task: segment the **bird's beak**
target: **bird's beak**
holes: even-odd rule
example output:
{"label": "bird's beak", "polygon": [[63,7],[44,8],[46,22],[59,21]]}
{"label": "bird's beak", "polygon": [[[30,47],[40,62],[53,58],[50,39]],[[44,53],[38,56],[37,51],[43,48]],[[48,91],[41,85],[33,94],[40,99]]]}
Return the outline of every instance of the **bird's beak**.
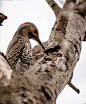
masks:
{"label": "bird's beak", "polygon": [[39,39],[39,38],[35,36],[35,35],[30,32],[29,33],[28,35],[31,37],[32,37],[32,39],[36,40],[41,46],[44,50],[45,52],[45,49],[42,43]]}
{"label": "bird's beak", "polygon": [[45,49],[41,41],[36,37],[36,39],[41,46],[44,50],[45,52]]}

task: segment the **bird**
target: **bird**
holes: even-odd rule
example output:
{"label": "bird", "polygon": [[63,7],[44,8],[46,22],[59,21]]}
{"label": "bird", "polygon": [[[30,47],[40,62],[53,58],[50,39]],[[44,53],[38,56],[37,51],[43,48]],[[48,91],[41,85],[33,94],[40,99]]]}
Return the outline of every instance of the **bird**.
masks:
{"label": "bird", "polygon": [[36,40],[34,41],[38,42],[38,45],[39,43],[44,50],[45,50],[45,49],[42,43],[39,38],[39,33],[37,27],[35,26],[36,25],[30,22],[24,22],[26,23],[22,23],[17,30],[14,35],[7,48],[6,54],[6,58],[8,63],[13,70],[14,70],[14,69],[18,71],[19,73],[24,74],[25,70],[27,70],[30,65],[31,65],[33,58],[32,53],[32,49],[30,41],[30,39]]}

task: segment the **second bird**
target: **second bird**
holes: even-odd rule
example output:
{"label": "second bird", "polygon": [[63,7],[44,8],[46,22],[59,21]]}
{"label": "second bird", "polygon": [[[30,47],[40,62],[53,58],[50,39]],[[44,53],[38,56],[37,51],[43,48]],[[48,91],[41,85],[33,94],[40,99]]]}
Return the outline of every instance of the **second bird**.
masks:
{"label": "second bird", "polygon": [[13,37],[11,41],[8,46],[6,53],[6,58],[8,62],[12,69],[17,69],[15,70],[19,71],[22,75],[25,69],[26,71],[28,67],[26,66],[30,66],[30,65],[32,62],[33,57],[32,54],[32,50],[31,45],[29,39],[32,39],[36,41],[41,45],[44,50],[45,50],[45,49],[39,38],[39,35],[37,27],[32,23],[28,22],[21,24],[16,32]]}

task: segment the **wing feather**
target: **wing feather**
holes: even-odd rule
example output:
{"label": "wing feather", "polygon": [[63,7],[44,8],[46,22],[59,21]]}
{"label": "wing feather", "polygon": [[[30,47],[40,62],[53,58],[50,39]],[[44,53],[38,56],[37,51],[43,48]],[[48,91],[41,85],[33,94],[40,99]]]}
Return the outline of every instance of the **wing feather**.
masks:
{"label": "wing feather", "polygon": [[8,46],[7,50],[6,55],[7,60],[11,67],[12,69],[13,67],[13,66],[17,61],[19,57],[22,52],[24,47],[25,41],[24,39],[19,37],[18,39],[18,37],[13,39],[12,39]]}

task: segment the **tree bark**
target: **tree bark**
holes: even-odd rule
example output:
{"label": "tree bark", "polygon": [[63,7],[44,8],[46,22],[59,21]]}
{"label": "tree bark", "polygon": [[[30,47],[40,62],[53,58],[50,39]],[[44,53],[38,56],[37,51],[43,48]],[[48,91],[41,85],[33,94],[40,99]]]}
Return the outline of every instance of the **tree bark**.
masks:
{"label": "tree bark", "polygon": [[[46,47],[46,52],[45,50],[44,54],[37,55],[34,60],[34,64],[23,74],[25,75],[20,75],[20,74],[15,72],[15,69],[13,72],[11,77],[10,86],[12,90],[11,93],[11,98],[12,104],[52,104],[56,104],[56,100],[58,96],[65,87],[66,85],[70,83],[72,78],[74,69],[78,60],[79,60],[80,56],[82,41],[83,41],[85,37],[86,25],[86,21],[82,15],[75,11],[77,10],[73,8],[72,10],[67,9],[63,9],[60,13],[56,21],[51,33]],[[7,69],[6,65],[10,66],[6,63],[5,64],[3,57],[1,58],[0,59],[5,65],[4,65]],[[3,69],[3,65],[0,62],[0,66],[2,65],[2,69],[1,66],[0,69],[4,70]],[[70,86],[74,87],[74,86],[70,84]],[[77,6],[76,4],[75,7]],[[78,10],[79,12],[79,9]]]}
{"label": "tree bark", "polygon": [[61,9],[55,2],[54,0],[46,0],[46,1],[52,9],[54,12],[56,16],[56,18],[59,13]]}
{"label": "tree bark", "polygon": [[[8,64],[5,57],[3,53],[0,52],[0,104],[12,104],[10,97],[11,95],[11,89],[9,85],[10,85],[11,76],[12,72],[12,70]],[[7,16],[3,15],[5,14],[0,13],[0,26],[2,26],[2,21],[3,23],[4,19],[7,19]]]}
{"label": "tree bark", "polygon": [[67,7],[70,2],[71,4],[71,2],[75,4],[77,0],[66,0],[65,4],[64,4],[63,8],[66,8]]}
{"label": "tree bark", "polygon": [[[48,4],[52,9],[55,14],[56,18],[58,16],[61,10],[61,8],[57,5],[59,4],[56,4],[54,0],[46,0],[46,1]],[[34,57],[36,53],[37,54],[43,51],[43,49],[39,46],[41,45],[38,45],[34,47],[32,51],[33,51],[33,55]],[[47,43],[47,41],[45,42],[43,42],[44,47],[46,47]]]}
{"label": "tree bark", "polygon": [[[54,0],[46,0],[46,1],[48,4],[52,9],[55,14],[55,15],[57,18],[60,12],[61,12],[62,8],[59,7],[58,4],[56,4]],[[41,45],[38,45],[34,47],[32,51],[33,51],[33,57],[36,53],[37,54],[43,51],[43,49],[39,46]],[[68,7],[68,4],[72,3],[70,2],[75,3],[77,1],[75,0],[66,0],[66,1],[63,7],[64,8]],[[47,43],[47,41],[42,44],[46,47]]]}

